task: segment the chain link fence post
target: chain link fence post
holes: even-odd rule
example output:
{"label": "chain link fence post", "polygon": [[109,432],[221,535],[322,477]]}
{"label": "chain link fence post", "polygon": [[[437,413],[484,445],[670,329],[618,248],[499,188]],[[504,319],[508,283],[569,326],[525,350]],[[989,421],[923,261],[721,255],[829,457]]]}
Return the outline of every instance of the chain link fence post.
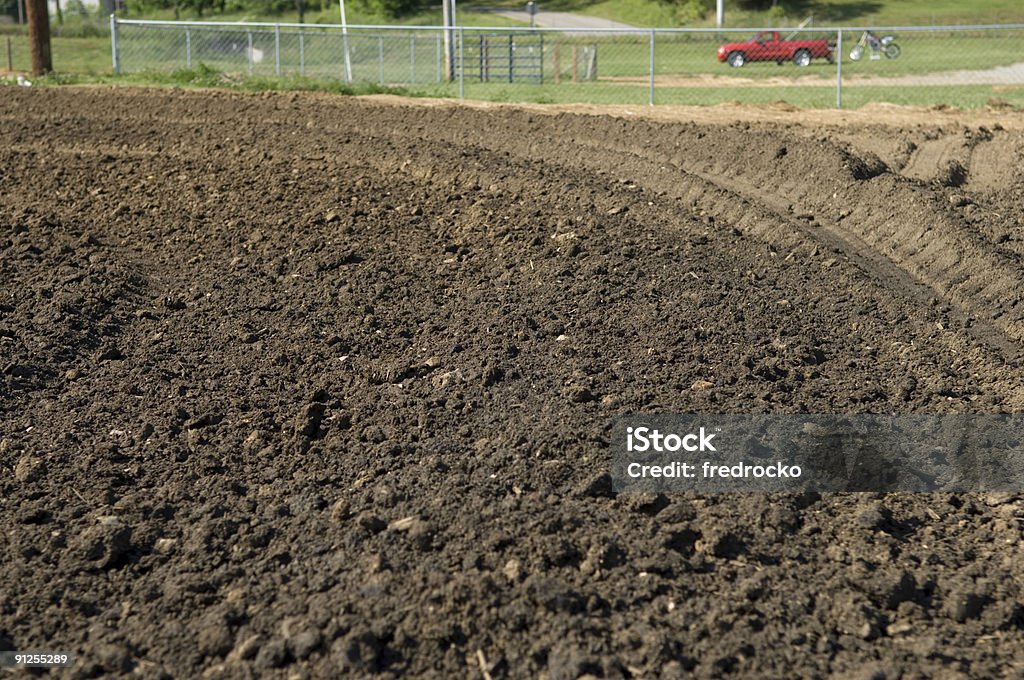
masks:
{"label": "chain link fence post", "polygon": [[281,35],[280,30],[280,25],[275,25],[275,73],[279,78],[281,75],[281,60],[280,39]]}
{"label": "chain link fence post", "polygon": [[656,33],[653,29],[650,31],[649,44],[649,89],[648,104],[653,107],[655,102],[655,39]]}
{"label": "chain link fence post", "polygon": [[112,51],[112,67],[115,74],[120,75],[121,71],[118,41],[118,28],[116,15],[112,13],[110,17],[111,47]]}
{"label": "chain link fence post", "polygon": [[459,81],[459,99],[465,99],[464,78],[464,51],[463,47],[464,39],[464,28],[460,27],[459,29],[458,46],[458,59]]}
{"label": "chain link fence post", "polygon": [[191,70],[192,64],[192,53],[191,30],[189,27],[186,27],[185,32],[186,61],[186,68]]}
{"label": "chain link fence post", "polygon": [[348,29],[347,24],[343,26],[342,33],[343,52],[345,79],[346,84],[351,84],[353,80],[351,53],[350,49]]}
{"label": "chain link fence post", "polygon": [[839,28],[838,33],[836,47],[837,56],[836,61],[837,65],[836,98],[836,109],[842,109],[842,73],[843,51],[843,30]]}
{"label": "chain link fence post", "polygon": [[442,47],[443,39],[441,33],[436,34],[436,82],[440,83],[442,80],[442,65],[443,61],[442,56]]}

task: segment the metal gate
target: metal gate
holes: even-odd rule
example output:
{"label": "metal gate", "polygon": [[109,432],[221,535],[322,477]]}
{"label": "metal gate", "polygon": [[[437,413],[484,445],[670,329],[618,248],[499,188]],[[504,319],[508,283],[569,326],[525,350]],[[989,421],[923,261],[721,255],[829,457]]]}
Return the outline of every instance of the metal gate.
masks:
{"label": "metal gate", "polygon": [[466,36],[462,54],[463,77],[481,82],[494,82],[543,84],[544,48],[543,33],[492,33]]}

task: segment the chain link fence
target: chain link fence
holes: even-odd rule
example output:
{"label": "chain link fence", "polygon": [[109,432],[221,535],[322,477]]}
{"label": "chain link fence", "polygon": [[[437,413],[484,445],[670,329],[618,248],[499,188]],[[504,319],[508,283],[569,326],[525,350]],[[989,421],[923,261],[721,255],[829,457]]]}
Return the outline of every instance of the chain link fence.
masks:
{"label": "chain link fence", "polygon": [[413,93],[487,100],[550,103],[645,104],[787,103],[803,107],[858,106],[871,102],[969,107],[988,105],[1024,106],[1024,25],[936,27],[729,30],[709,29],[541,29],[341,26],[140,21],[111,18],[113,68],[116,72],[165,71],[202,66],[233,76],[306,77],[403,87]]}

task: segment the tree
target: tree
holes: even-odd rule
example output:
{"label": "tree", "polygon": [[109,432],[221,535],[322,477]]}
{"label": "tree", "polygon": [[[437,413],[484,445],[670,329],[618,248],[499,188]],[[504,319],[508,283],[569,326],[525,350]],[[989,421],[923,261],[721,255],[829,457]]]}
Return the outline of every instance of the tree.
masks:
{"label": "tree", "polygon": [[675,13],[678,21],[683,24],[699,20],[706,16],[715,9],[715,0],[660,0],[664,4],[669,5],[675,8]]}
{"label": "tree", "polygon": [[11,17],[12,20],[17,21],[19,13],[17,0],[0,0],[0,14]]}
{"label": "tree", "polygon": [[53,70],[52,63],[48,7],[46,0],[27,0],[26,6],[29,26],[29,37],[32,65],[32,75],[41,76]]}
{"label": "tree", "polygon": [[359,0],[362,7],[374,14],[391,18],[398,18],[415,12],[427,6],[429,3],[424,0]]}

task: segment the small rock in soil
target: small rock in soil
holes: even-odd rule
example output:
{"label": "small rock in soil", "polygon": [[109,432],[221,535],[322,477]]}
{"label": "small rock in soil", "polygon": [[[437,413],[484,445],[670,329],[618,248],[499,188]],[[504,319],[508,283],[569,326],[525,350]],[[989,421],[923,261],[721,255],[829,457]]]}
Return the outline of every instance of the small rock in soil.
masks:
{"label": "small rock in soil", "polygon": [[298,436],[312,438],[318,434],[325,412],[325,405],[321,403],[311,403],[306,406],[297,417],[295,423],[295,431]]}
{"label": "small rock in soil", "polygon": [[387,523],[379,517],[369,512],[364,511],[358,516],[357,521],[358,525],[368,532],[373,533],[378,533],[388,527]]}
{"label": "small rock in soil", "polygon": [[232,649],[234,642],[230,629],[224,621],[208,622],[201,628],[197,637],[198,651],[208,657],[219,657],[228,654]]}
{"label": "small rock in soil", "polygon": [[322,642],[322,637],[320,631],[309,629],[298,633],[287,640],[288,644],[293,656],[300,661],[306,659],[315,651],[319,648]]}
{"label": "small rock in soil", "polygon": [[743,554],[746,550],[745,542],[733,532],[717,527],[713,527],[705,533],[696,545],[698,551],[723,559],[734,559]]}
{"label": "small rock in soil", "polygon": [[42,458],[34,455],[26,454],[19,459],[15,466],[14,474],[16,480],[22,483],[29,483],[34,482],[41,478],[45,471],[45,464]]}
{"label": "small rock in soil", "polygon": [[973,591],[970,587],[958,587],[950,591],[946,596],[943,608],[943,613],[950,618],[959,623],[978,618],[988,603],[987,597]]}
{"label": "small rock in soil", "polygon": [[124,358],[122,351],[116,347],[110,347],[100,353],[97,358],[100,361],[109,361],[120,360]]}
{"label": "small rock in soil", "polygon": [[254,658],[258,653],[261,647],[262,641],[260,635],[252,635],[242,640],[234,649],[231,653],[232,657],[248,660]]}
{"label": "small rock in soil", "polygon": [[261,646],[257,654],[253,663],[257,669],[264,670],[284,666],[288,660],[289,654],[285,641],[278,639],[274,639]]}
{"label": "small rock in soil", "polygon": [[163,304],[166,309],[173,310],[182,310],[186,308],[186,302],[181,298],[174,296],[169,296],[163,299]]}
{"label": "small rock in soil", "polygon": [[581,486],[580,493],[582,496],[596,498],[600,497],[605,498],[614,498],[613,485],[611,475],[605,471],[592,477]]}
{"label": "small rock in soil", "polygon": [[588,387],[577,385],[570,385],[565,389],[563,393],[566,399],[573,403],[586,403],[594,401],[595,397]]}
{"label": "small rock in soil", "polygon": [[131,549],[131,528],[112,522],[102,523],[98,522],[84,530],[72,540],[72,553],[96,569],[108,569],[119,565]]}

